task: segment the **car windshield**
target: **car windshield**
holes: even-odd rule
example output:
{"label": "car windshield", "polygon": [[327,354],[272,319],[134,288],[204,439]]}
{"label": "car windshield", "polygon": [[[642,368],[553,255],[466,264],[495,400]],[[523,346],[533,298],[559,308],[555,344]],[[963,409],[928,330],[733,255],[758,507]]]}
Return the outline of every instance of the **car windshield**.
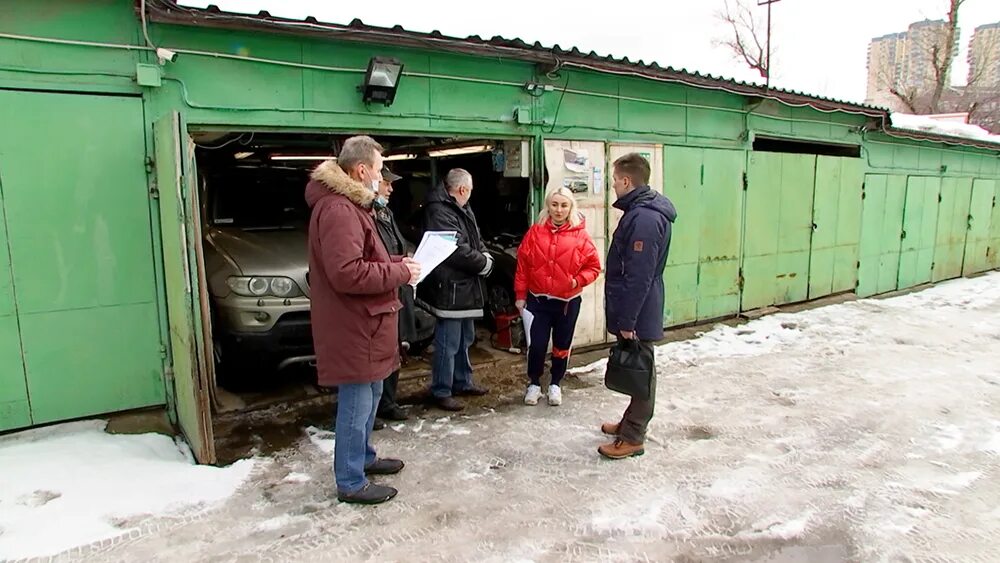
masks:
{"label": "car windshield", "polygon": [[213,225],[234,227],[249,230],[302,229],[308,223],[309,209],[304,198],[304,191],[308,176],[308,171],[283,169],[278,170],[259,168],[251,170],[228,171],[209,180],[210,204],[209,211]]}

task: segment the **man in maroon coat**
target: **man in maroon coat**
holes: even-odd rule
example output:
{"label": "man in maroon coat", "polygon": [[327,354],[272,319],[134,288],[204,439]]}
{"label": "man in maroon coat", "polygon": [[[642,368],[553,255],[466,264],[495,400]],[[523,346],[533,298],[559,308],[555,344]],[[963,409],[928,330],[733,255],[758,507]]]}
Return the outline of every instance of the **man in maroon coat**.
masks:
{"label": "man in maroon coat", "polygon": [[338,404],[335,427],[334,469],[339,501],[374,505],[393,498],[398,490],[369,482],[365,475],[398,473],[405,465],[399,460],[377,457],[370,438],[384,379],[399,367],[397,314],[402,306],[397,297],[399,287],[419,277],[420,266],[411,259],[388,254],[374,223],[372,208],[381,179],[382,147],[369,136],[355,136],[345,141],[337,159],[321,163],[312,174],[305,196],[312,210],[309,233],[311,315],[320,386],[338,386]]}

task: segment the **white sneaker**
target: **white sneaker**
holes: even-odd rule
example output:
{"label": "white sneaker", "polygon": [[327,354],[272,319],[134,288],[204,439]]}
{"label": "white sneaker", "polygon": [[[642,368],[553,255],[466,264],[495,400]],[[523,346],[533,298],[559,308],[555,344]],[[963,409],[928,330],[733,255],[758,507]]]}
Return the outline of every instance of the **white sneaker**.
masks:
{"label": "white sneaker", "polygon": [[541,396],[541,390],[540,386],[536,385],[529,385],[525,396],[524,401],[526,405],[537,405],[538,402]]}
{"label": "white sneaker", "polygon": [[561,405],[562,401],[562,396],[560,387],[556,385],[550,385],[548,390],[547,401],[550,406],[557,406]]}

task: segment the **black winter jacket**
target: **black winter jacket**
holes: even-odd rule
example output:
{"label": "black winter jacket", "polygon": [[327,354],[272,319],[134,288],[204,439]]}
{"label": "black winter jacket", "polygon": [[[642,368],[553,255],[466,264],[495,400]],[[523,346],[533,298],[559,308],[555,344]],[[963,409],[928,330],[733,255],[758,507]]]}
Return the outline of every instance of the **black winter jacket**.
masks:
{"label": "black winter jacket", "polygon": [[[375,213],[377,231],[390,256],[402,256],[406,254],[405,240],[390,210],[386,209],[380,209]],[[413,343],[417,337],[414,289],[410,284],[405,284],[399,288],[399,298],[402,304],[402,308],[398,315],[398,325],[399,341]]]}

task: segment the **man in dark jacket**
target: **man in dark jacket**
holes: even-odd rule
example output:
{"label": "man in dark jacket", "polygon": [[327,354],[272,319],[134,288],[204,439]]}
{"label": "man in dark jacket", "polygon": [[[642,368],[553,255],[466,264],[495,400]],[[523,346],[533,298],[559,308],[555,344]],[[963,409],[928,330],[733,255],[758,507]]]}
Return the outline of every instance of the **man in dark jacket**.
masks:
{"label": "man in dark jacket", "polygon": [[312,328],[320,385],[338,387],[334,465],[338,499],[343,502],[374,504],[387,501],[397,495],[395,488],[370,483],[365,475],[398,473],[403,467],[403,461],[376,457],[370,438],[384,379],[400,365],[397,331],[398,288],[420,277],[420,265],[402,256],[390,256],[377,233],[372,208],[381,178],[382,147],[368,136],[347,138],[336,161],[330,160],[320,164],[312,174],[304,196],[312,210],[308,233]]}
{"label": "man in dark jacket", "polygon": [[[642,347],[652,350],[653,342],[663,338],[664,295],[663,274],[669,250],[672,224],[678,216],[671,200],[649,188],[650,163],[638,153],[630,153],[614,161],[613,187],[618,199],[613,206],[625,212],[613,235],[606,263],[605,302],[608,331],[620,339],[637,339]],[[646,429],[653,415],[655,398],[655,371],[648,400],[632,399],[619,423],[604,423],[601,430],[616,437],[614,441],[599,448],[599,453],[607,458],[620,459],[643,454]]]}
{"label": "man in dark jacket", "polygon": [[458,248],[418,286],[418,294],[429,306],[436,318],[431,393],[436,404],[444,410],[459,411],[465,407],[453,395],[478,396],[487,394],[488,390],[474,385],[468,351],[475,339],[474,319],[483,317],[485,301],[482,278],[492,271],[493,259],[486,251],[473,211],[468,205],[473,187],[472,177],[465,169],[453,169],[447,175],[444,184],[429,194],[425,210],[425,228],[429,231],[456,231]]}
{"label": "man in dark jacket", "polygon": [[[387,206],[393,190],[391,183],[402,178],[383,166],[379,193],[374,203],[376,225],[380,237],[391,256],[406,256],[406,245],[405,240],[395,220],[392,212]],[[414,289],[410,284],[399,287],[399,298],[402,305],[398,315],[398,335],[401,352],[405,353],[416,338],[417,333],[415,312]],[[396,401],[399,373],[398,368],[384,381],[382,394],[377,413],[378,418],[397,421],[405,420],[409,417]],[[377,419],[375,429],[385,424]]]}

